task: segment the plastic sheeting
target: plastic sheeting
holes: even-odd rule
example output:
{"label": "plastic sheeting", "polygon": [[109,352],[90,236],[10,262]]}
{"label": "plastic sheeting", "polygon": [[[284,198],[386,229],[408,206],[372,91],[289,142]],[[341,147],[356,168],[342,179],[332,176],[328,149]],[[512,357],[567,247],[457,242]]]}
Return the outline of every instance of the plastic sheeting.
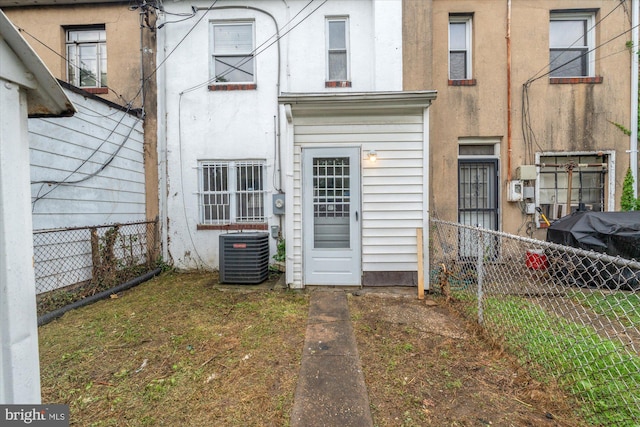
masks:
{"label": "plastic sheeting", "polygon": [[555,221],[547,230],[547,241],[559,244],[598,252],[629,259],[634,259],[640,261],[640,211],[628,212],[592,212],[578,212]]}
{"label": "plastic sheeting", "polygon": [[[558,244],[606,254],[613,256],[640,261],[640,212],[577,212],[552,223],[547,232],[547,241]],[[548,250],[549,270],[552,277],[567,285],[592,288],[604,287],[615,290],[627,290],[636,291],[640,290],[640,270],[625,266],[621,266],[609,261],[596,260],[574,254]]]}

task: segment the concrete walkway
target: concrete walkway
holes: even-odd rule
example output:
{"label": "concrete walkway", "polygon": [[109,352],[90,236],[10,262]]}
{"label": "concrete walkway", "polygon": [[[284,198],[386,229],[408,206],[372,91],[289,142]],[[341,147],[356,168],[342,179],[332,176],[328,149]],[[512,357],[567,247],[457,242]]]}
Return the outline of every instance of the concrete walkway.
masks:
{"label": "concrete walkway", "polygon": [[291,418],[291,427],[349,426],[360,427],[373,425],[367,392],[357,350],[354,333],[350,319],[346,293],[341,290],[316,290],[311,294],[309,314],[301,366]]}

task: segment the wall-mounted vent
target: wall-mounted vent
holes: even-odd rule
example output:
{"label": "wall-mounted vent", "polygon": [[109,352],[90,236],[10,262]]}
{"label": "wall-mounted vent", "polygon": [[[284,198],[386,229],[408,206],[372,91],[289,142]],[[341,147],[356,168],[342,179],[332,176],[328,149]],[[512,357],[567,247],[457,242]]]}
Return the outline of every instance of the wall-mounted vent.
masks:
{"label": "wall-mounted vent", "polygon": [[267,279],[268,275],[269,255],[269,234],[261,232],[245,232],[243,233],[235,233],[221,234],[219,237],[219,265],[220,282],[224,283],[235,284],[257,284],[262,282]]}

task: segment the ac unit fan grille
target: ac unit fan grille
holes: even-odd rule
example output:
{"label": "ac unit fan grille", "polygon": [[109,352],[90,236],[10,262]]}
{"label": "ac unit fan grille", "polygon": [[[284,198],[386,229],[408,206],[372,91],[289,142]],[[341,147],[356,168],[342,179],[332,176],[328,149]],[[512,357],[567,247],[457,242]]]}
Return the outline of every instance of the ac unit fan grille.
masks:
{"label": "ac unit fan grille", "polygon": [[230,233],[220,235],[219,239],[220,261],[220,280],[223,283],[234,284],[259,284],[268,278],[269,252],[269,237],[268,233],[251,233]]}

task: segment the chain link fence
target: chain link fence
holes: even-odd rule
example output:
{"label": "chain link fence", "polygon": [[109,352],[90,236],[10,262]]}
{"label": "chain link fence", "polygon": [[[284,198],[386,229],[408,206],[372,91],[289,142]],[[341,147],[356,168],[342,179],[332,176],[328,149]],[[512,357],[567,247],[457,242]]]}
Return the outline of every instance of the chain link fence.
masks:
{"label": "chain link fence", "polygon": [[430,283],[432,292],[439,293],[457,310],[480,324],[487,335],[503,345],[535,376],[546,381],[557,381],[560,386],[577,398],[582,416],[593,425],[620,426],[640,426],[640,263],[602,254],[459,224],[432,219],[430,223]]}
{"label": "chain link fence", "polygon": [[158,220],[150,221],[88,227],[82,227],[35,231],[33,232],[35,281],[39,316],[59,307],[105,290],[145,273],[156,267],[158,259]]}

